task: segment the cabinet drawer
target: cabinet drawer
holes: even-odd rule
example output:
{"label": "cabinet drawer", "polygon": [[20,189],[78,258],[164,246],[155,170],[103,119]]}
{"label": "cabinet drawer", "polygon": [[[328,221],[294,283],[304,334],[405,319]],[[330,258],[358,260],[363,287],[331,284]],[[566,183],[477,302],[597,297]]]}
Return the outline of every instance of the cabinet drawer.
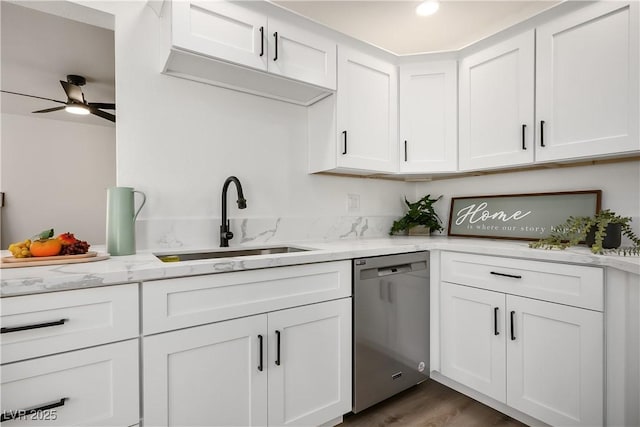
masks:
{"label": "cabinet drawer", "polygon": [[[138,363],[138,339],[6,365],[2,367],[1,384],[3,426],[69,426],[73,425],[96,426],[127,426],[139,422]],[[39,408],[56,402],[58,406],[31,414],[23,410]]]}
{"label": "cabinet drawer", "polygon": [[334,262],[235,272],[146,282],[143,286],[143,331],[144,335],[281,309],[289,307],[351,296],[351,261]]}
{"label": "cabinet drawer", "polygon": [[82,348],[135,337],[139,334],[138,319],[138,284],[124,285],[4,298],[0,300],[1,313],[0,322],[2,327],[1,352],[2,364],[10,362]]}
{"label": "cabinet drawer", "polygon": [[442,281],[472,286],[522,296],[601,311],[603,310],[603,268],[581,266],[535,261],[450,252],[443,252],[441,258]]}

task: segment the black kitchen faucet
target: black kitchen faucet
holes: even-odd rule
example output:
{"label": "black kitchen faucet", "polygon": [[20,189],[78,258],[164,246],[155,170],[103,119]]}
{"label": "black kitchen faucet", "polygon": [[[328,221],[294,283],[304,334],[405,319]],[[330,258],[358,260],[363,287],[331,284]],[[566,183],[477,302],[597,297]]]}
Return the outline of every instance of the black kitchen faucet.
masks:
{"label": "black kitchen faucet", "polygon": [[227,191],[231,182],[234,182],[237,190],[238,199],[237,202],[239,209],[246,209],[246,200],[244,197],[241,184],[238,178],[234,176],[230,176],[225,181],[222,190],[222,217],[220,229],[220,247],[229,247],[228,241],[233,238],[233,234],[230,230],[230,223],[227,217]]}

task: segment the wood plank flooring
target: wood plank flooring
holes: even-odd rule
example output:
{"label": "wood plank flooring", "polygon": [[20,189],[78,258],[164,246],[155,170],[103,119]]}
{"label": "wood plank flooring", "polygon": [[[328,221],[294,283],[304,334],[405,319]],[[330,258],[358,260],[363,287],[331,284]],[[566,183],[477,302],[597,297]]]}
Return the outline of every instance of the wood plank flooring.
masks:
{"label": "wood plank flooring", "polygon": [[379,404],[369,408],[359,413],[346,416],[340,427],[381,427],[388,426],[399,427],[403,426],[438,427],[485,427],[489,426],[500,427],[522,427],[526,425],[484,405],[433,380],[428,380]]}

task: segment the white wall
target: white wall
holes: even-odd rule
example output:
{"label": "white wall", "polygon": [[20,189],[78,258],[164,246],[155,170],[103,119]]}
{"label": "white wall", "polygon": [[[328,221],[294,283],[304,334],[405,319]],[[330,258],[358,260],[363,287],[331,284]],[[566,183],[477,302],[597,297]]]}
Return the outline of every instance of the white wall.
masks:
{"label": "white wall", "polygon": [[546,192],[602,189],[602,208],[612,210],[620,215],[632,217],[632,227],[639,236],[640,224],[640,160],[619,163],[537,170],[496,174],[434,181],[417,185],[416,189],[418,197],[429,193],[433,196],[444,195],[443,199],[437,203],[437,211],[444,222],[448,224],[451,197],[502,194],[512,194]]}
{"label": "white wall", "polygon": [[[239,211],[235,204],[235,188],[231,185],[229,197],[229,217],[234,218],[273,218],[338,217],[347,215],[347,194],[353,193],[361,195],[361,210],[350,215],[398,216],[402,214],[402,194],[413,194],[413,185],[399,182],[312,175],[307,174],[306,108],[160,74],[161,60],[159,56],[160,21],[151,9],[142,3],[128,2],[116,5],[116,88],[118,108],[117,141],[117,185],[134,187],[147,193],[147,202],[138,219],[149,227],[155,221],[173,221],[168,227],[176,227],[176,220],[202,223],[200,234],[206,236],[180,236],[181,245],[216,245],[221,205],[221,189],[226,176],[235,175],[241,180],[248,203],[247,210]],[[147,236],[145,246],[153,246],[162,236]],[[140,234],[156,233],[139,228]],[[241,243],[236,238],[231,244]]]}
{"label": "white wall", "polygon": [[5,205],[2,209],[2,247],[6,248],[10,242],[20,241],[48,228],[54,228],[56,233],[73,232],[79,238],[93,244],[103,244],[105,239],[106,188],[115,185],[115,128],[82,124],[21,115],[1,114],[1,175],[2,189],[5,193]]}

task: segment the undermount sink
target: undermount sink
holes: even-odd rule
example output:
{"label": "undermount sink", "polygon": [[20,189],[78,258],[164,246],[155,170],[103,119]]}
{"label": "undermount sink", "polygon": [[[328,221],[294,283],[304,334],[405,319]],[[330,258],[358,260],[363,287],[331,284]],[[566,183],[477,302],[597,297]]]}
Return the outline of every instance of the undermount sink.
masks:
{"label": "undermount sink", "polygon": [[178,262],[185,261],[209,259],[233,257],[240,257],[260,255],[281,254],[307,251],[311,249],[286,246],[280,246],[276,247],[272,247],[247,249],[210,251],[204,251],[181,253],[171,253],[153,254],[163,262]]}

